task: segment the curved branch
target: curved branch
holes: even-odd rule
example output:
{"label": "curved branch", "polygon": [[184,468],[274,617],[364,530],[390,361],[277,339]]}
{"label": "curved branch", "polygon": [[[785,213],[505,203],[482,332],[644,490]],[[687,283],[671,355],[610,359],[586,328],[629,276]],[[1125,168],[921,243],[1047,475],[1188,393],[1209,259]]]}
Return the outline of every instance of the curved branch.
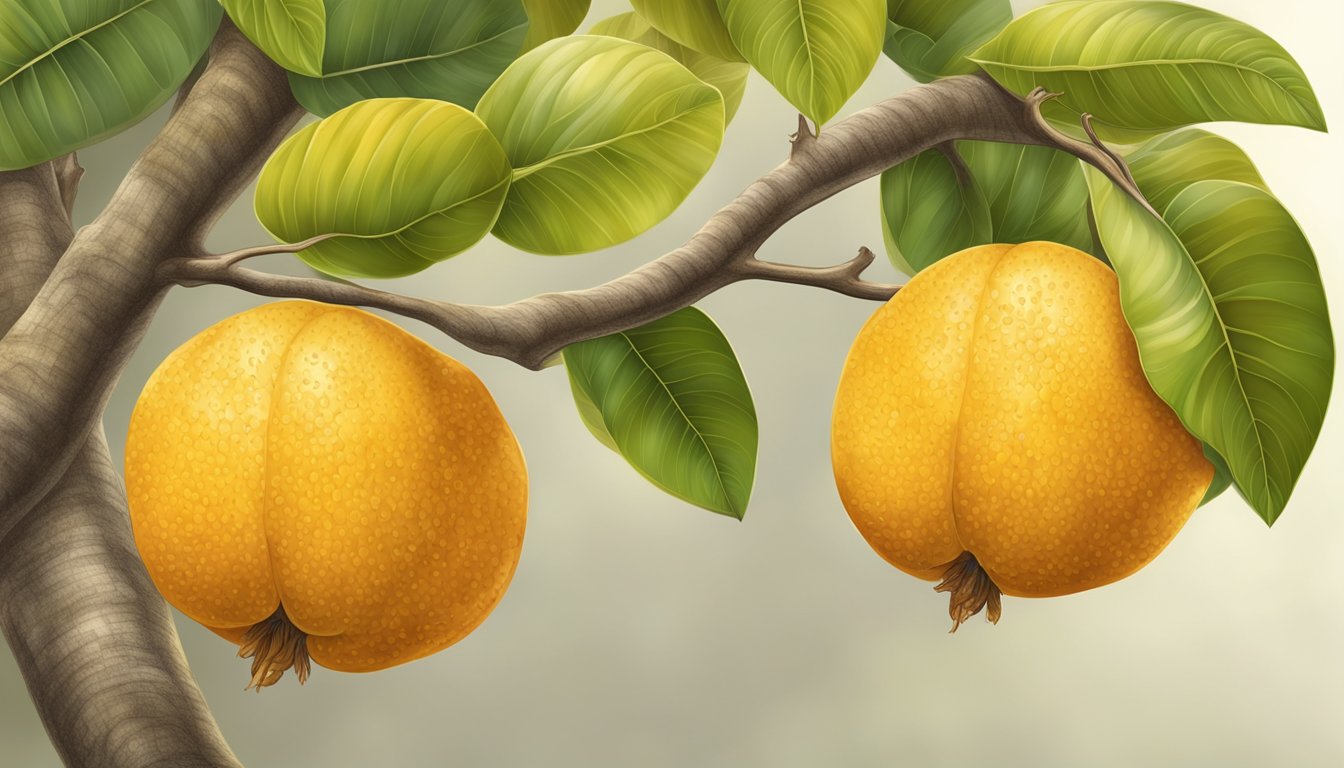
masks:
{"label": "curved branch", "polygon": [[757,249],[790,219],[841,191],[927,150],[965,139],[1051,146],[1090,163],[1139,200],[1143,199],[1121,159],[1098,142],[1090,144],[1065,136],[1042,117],[1039,106],[1054,95],[1038,89],[1022,100],[981,74],[943,79],[910,90],[835,123],[818,137],[802,118],[793,137],[789,160],[748,187],[738,198],[714,215],[685,245],[611,282],[585,290],[541,295],[503,306],[487,307],[412,299],[358,286],[314,279],[276,276],[237,268],[237,261],[254,255],[295,251],[293,246],[262,247],[226,255],[181,258],[164,264],[160,274],[165,281],[182,285],[225,284],[266,296],[302,298],[383,309],[426,322],[470,348],[537,370],[564,346],[646,323],[689,305],[724,286],[744,279],[762,279],[821,287],[864,299],[885,300],[898,286],[864,282],[859,275],[873,260],[866,249],[853,262],[826,268],[797,267],[756,260]]}

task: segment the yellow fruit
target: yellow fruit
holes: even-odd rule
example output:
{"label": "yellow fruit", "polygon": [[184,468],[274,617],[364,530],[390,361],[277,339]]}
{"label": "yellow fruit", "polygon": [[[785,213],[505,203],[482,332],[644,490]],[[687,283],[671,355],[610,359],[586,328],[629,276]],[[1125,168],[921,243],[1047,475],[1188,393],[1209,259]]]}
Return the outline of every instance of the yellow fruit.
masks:
{"label": "yellow fruit", "polygon": [[1172,410],[1153,393],[1141,368],[1135,342],[1121,312],[1116,276],[1104,264],[1077,250],[1053,243],[1032,242],[1020,245],[985,245],[951,255],[918,275],[868,321],[849,352],[836,397],[832,429],[833,468],[842,502],[859,531],[880,555],[901,570],[927,580],[942,580],[938,591],[951,591],[953,628],[988,604],[990,620],[999,618],[999,593],[1029,597],[1063,595],[1111,583],[1131,574],[1153,559],[1181,528],[1211,483],[1213,468]]}
{"label": "yellow fruit", "polygon": [[435,653],[459,640],[481,623],[502,597],[518,562],[525,527],[527,487],[525,464],[515,439],[486,388],[470,370],[386,321],[359,310],[302,302],[284,302],[258,307],[212,326],[175,351],[150,378],[132,414],[126,452],[126,475],[135,541],[151,576],[166,599],[191,618],[244,647],[239,655],[253,656],[253,686],[271,685],[292,663],[302,681],[308,660],[341,671],[372,671]]}

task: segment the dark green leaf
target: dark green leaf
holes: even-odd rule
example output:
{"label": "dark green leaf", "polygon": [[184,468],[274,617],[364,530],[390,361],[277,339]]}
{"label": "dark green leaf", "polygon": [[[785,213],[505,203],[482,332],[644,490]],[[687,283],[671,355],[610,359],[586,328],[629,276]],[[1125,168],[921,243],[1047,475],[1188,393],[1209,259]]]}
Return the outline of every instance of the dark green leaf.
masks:
{"label": "dark green leaf", "polygon": [[1012,22],[1003,31],[970,56],[1009,90],[1024,95],[1038,85],[1063,96],[1045,105],[1047,115],[1076,125],[1079,113],[1090,112],[1102,134],[1126,141],[1196,123],[1224,120],[1295,125],[1324,130],[1325,120],[1311,87],[1299,66],[1283,48],[1257,29],[1214,12],[1180,3],[1149,0],[1070,0],[1048,4]]}
{"label": "dark green leaf", "polygon": [[1218,179],[1245,183],[1268,192],[1268,188],[1249,157],[1234,143],[1224,138],[1200,129],[1188,129],[1158,137],[1146,143],[1126,158],[1131,172],[1150,204],[1161,213],[1175,196],[1188,185],[1197,181]]}
{"label": "dark green leaf", "polygon": [[1007,25],[1012,20],[1012,9],[1008,0],[888,0],[888,38],[884,47],[886,54],[919,82],[928,82],[940,77],[975,72],[979,67],[965,57]]}
{"label": "dark green leaf", "polygon": [[1092,251],[1092,239],[1086,218],[1088,191],[1078,161],[1070,155],[1047,147],[970,141],[957,143],[957,148],[980,187],[989,206],[993,242],[1014,243],[1042,240],[1063,244],[1085,251]]}
{"label": "dark green leaf", "polygon": [[500,73],[520,54],[528,29],[528,18],[522,0],[403,0],[399,2],[372,2],[365,0],[327,0],[327,31],[320,78],[290,73],[290,82],[296,98],[308,110],[324,117],[360,100],[385,97],[409,97],[439,99],[471,108]]}
{"label": "dark green leaf", "polygon": [[928,151],[883,174],[881,183],[883,220],[889,256],[896,267],[911,275],[944,257],[969,247],[992,242],[1013,243],[1043,240],[1064,244],[1088,252],[1096,252],[1087,217],[1087,188],[1076,158],[1046,147],[965,141],[956,143],[957,157],[962,159],[961,173],[940,151]]}
{"label": "dark green leaf", "polygon": [[753,485],[758,443],[758,426],[750,389],[729,343],[712,320],[695,308],[687,308],[642,327],[569,346],[563,353],[576,403],[586,425],[600,441],[623,456],[638,472],[664,491],[707,510],[741,519],[745,512]]}
{"label": "dark green leaf", "polygon": [[1268,524],[1279,517],[1319,434],[1331,388],[1334,365],[1334,346],[1323,287],[1311,247],[1290,215],[1275,198],[1256,186],[1224,180],[1196,181],[1176,194],[1159,220],[1091,168],[1086,173],[1101,239],[1119,277],[1122,305],[1137,342],[1143,367],[1156,392],[1172,407],[1192,433],[1214,448],[1224,459],[1241,493]]}
{"label": "dark green leaf", "polygon": [[0,5],[0,170],[30,167],[115,135],[149,115],[176,91],[205,52],[219,24],[222,10],[214,0],[112,0],[56,3],[49,0],[5,0]]}
{"label": "dark green leaf", "polygon": [[991,242],[992,228],[988,205],[979,186],[969,173],[958,174],[948,156],[937,150],[929,150],[883,173],[880,185],[884,234],[889,258],[896,268],[912,276],[945,256],[975,245]]}

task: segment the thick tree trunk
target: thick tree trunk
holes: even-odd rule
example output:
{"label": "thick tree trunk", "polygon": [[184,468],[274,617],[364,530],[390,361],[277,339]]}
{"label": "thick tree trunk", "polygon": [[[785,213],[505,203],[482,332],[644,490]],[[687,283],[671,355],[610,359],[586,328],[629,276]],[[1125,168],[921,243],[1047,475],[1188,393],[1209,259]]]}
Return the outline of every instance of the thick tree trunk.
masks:
{"label": "thick tree trunk", "polygon": [[133,544],[122,482],[110,459],[101,429],[97,429],[60,483],[0,545],[0,626],[22,671],[30,693],[56,749],[67,765],[115,768],[239,766],[220,733],[187,666],[169,610],[149,578]]}
{"label": "thick tree trunk", "polygon": [[190,673],[168,609],[149,578],[134,547],[123,488],[99,425],[104,403],[164,290],[155,271],[164,259],[196,251],[209,224],[229,204],[300,114],[281,72],[226,23],[212,49],[212,64],[161,135],[149,146],[98,220],[73,237],[67,207],[72,188],[56,163],[0,175],[0,371],[0,597],[0,624],[54,745],[68,766],[240,766],[224,741]]}
{"label": "thick tree trunk", "polygon": [[81,447],[85,436],[100,419],[109,394],[166,289],[156,270],[165,259],[199,252],[205,231],[244,187],[301,114],[283,72],[226,22],[212,47],[210,65],[159,136],[145,150],[102,213],[78,233],[35,298],[0,343],[0,511],[0,535],[50,490]]}

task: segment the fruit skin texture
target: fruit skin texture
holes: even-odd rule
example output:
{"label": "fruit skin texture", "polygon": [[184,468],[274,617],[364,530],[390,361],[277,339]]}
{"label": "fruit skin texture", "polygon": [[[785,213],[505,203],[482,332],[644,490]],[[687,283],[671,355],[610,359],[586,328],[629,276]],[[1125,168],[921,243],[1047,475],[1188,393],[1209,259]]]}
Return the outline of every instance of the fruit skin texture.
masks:
{"label": "fruit skin texture", "polygon": [[873,548],[898,569],[934,581],[964,552],[970,552],[999,589],[1010,595],[1040,597],[1072,593],[1114,582],[1140,569],[1166,546],[1199,503],[1214,474],[1198,443],[1147,384],[1131,332],[1122,315],[1115,273],[1091,256],[1058,243],[1032,242],[1019,245],[985,245],[949,256],[918,275],[868,321],[849,352],[837,393],[832,428],[832,459],[840,496],[854,524]]}
{"label": "fruit skin texture", "polygon": [[282,605],[288,619],[307,635],[307,652],[324,667],[351,672],[385,668],[436,652],[461,639],[483,621],[503,595],[519,559],[526,517],[527,474],[519,446],[486,388],[469,369],[384,320],[358,310],[304,302],[283,302],[252,309],[207,329],[170,355],[147,383],[132,416],[126,454],[126,476],[135,540],[152,579],[169,602],[193,619],[234,642]]}

